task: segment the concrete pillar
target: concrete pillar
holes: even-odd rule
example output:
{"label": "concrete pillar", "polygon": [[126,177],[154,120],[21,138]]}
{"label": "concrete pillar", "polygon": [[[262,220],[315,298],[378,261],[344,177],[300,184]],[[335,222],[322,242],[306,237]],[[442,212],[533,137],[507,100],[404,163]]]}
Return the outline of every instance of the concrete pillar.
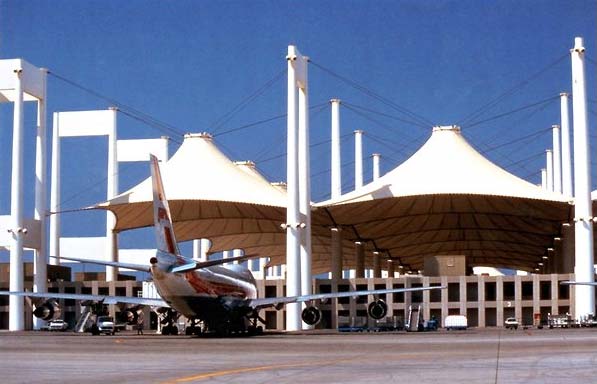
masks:
{"label": "concrete pillar", "polygon": [[562,162],[561,158],[560,135],[560,125],[552,125],[553,152],[553,191],[557,193],[562,193]]}
{"label": "concrete pillar", "polygon": [[559,286],[558,275],[556,274],[552,274],[551,277],[551,314],[559,314],[558,306],[559,294]]}
{"label": "concrete pillar", "polygon": [[459,292],[460,314],[466,316],[467,316],[467,289],[466,276],[460,276],[459,279]]}
{"label": "concrete pillar", "polygon": [[392,260],[388,260],[387,263],[387,268],[388,278],[394,278],[395,272],[395,265],[393,261]]}
{"label": "concrete pillar", "polygon": [[361,188],[363,185],[363,153],[362,142],[363,130],[354,130],[355,140],[355,189]]}
{"label": "concrete pillar", "polygon": [[[113,122],[112,129],[108,136],[108,146],[107,189],[107,201],[118,195],[118,172],[117,149],[117,120],[116,122],[117,111],[115,108],[111,108],[113,115]],[[111,212],[107,212],[106,227],[107,253],[109,256],[109,261],[118,262],[117,234],[113,230],[116,223],[116,218]],[[118,277],[118,268],[109,266],[106,269],[106,281],[117,281]]]}
{"label": "concrete pillar", "polygon": [[365,260],[364,249],[364,244],[361,242],[355,242],[355,277],[358,278],[364,278],[364,264]]}
{"label": "concrete pillar", "polygon": [[533,315],[536,313],[540,313],[540,275],[538,274],[534,274],[532,275],[533,283]]}
{"label": "concrete pillar", "polygon": [[[582,37],[575,37],[575,47],[571,51],[572,71],[574,148],[575,232],[575,275],[576,281],[585,282],[594,282],[593,228],[591,198],[591,166],[589,148],[586,103],[586,90],[584,70],[584,58],[585,50]],[[575,315],[576,319],[595,311],[595,287],[587,285],[576,286],[575,309]]]}
{"label": "concrete pillar", "polygon": [[341,186],[342,188],[341,179],[341,161],[340,138],[340,114],[339,109],[340,103],[340,99],[332,99],[331,101],[331,198],[338,198],[342,193]]}
{"label": "concrete pillar", "polygon": [[485,312],[486,307],[485,304],[485,277],[479,274],[477,283],[478,285],[477,289],[478,293],[478,325],[481,329],[486,327]]}
{"label": "concrete pillar", "polygon": [[373,277],[376,278],[381,278],[381,255],[376,250],[373,254]]}
{"label": "concrete pillar", "polygon": [[[10,270],[9,287],[11,291],[24,291],[23,241],[23,225],[24,221],[23,202],[23,169],[24,163],[23,159],[24,147],[24,126],[23,95],[22,70],[18,68],[15,72],[15,98],[14,103],[12,157],[11,200],[11,224],[10,229],[11,233],[10,250]],[[14,331],[24,330],[24,298],[19,296],[9,295],[9,330]]]}
{"label": "concrete pillar", "polygon": [[504,325],[504,305],[503,282],[503,276],[496,276],[496,325],[499,327]]}
{"label": "concrete pillar", "polygon": [[562,168],[562,191],[565,196],[573,196],[572,181],[571,149],[570,144],[569,114],[568,105],[568,93],[560,93],[561,109],[561,146]]}
{"label": "concrete pillar", "polygon": [[[441,316],[445,321],[445,319],[449,314],[449,304],[448,289],[442,289],[441,292]],[[448,280],[447,276],[442,276],[440,277],[441,283],[441,285],[446,286],[448,286]]]}
{"label": "concrete pillar", "polygon": [[49,248],[50,264],[55,265],[60,265],[60,246],[59,242],[60,236],[60,215],[55,213],[60,210],[60,151],[59,118],[60,114],[55,112],[53,114],[52,152],[51,165],[51,181],[50,204],[50,208],[51,212],[55,212],[49,218],[50,223]]}
{"label": "concrete pillar", "polygon": [[548,149],[546,152],[546,189],[551,192],[553,192],[554,188],[553,179],[553,156],[552,151]]}
{"label": "concrete pillar", "polygon": [[[47,69],[40,69],[43,74],[43,99],[38,100],[37,117],[36,154],[36,160],[35,173],[36,177],[35,186],[35,204],[34,219],[39,221],[40,225],[40,243],[35,251],[34,266],[34,283],[33,288],[34,292],[47,292],[47,263],[48,261],[46,240],[47,236],[46,229],[46,201],[47,197],[46,190],[46,166],[47,156],[46,152],[47,148],[46,121],[46,89]],[[35,317],[33,319],[34,329],[40,329],[44,321]]]}
{"label": "concrete pillar", "polygon": [[343,261],[342,234],[342,229],[339,227],[331,229],[331,264],[332,280],[337,281],[342,279]]}
{"label": "concrete pillar", "polygon": [[522,320],[522,285],[521,276],[516,274],[514,283],[515,287],[515,317],[520,320]]}
{"label": "concrete pillar", "polygon": [[380,176],[380,158],[382,156],[378,153],[374,153],[373,155],[372,153],[373,163],[373,180],[377,180]]}

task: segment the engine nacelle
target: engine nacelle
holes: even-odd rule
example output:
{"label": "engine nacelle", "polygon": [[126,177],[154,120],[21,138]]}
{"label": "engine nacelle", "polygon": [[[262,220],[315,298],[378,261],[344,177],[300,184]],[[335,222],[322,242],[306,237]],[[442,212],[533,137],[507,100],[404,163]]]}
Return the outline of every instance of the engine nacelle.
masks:
{"label": "engine nacelle", "polygon": [[318,323],[321,319],[322,317],[322,314],[318,307],[313,306],[309,306],[302,310],[302,312],[301,317],[303,321],[304,322],[308,325],[314,325]]}
{"label": "engine nacelle", "polygon": [[133,325],[137,324],[139,317],[142,317],[142,310],[140,306],[136,305],[132,306],[128,305],[123,308],[122,307],[120,313],[119,311],[117,315],[117,319],[121,322],[125,322],[129,325]]}
{"label": "engine nacelle", "polygon": [[39,305],[35,305],[35,308],[33,312],[34,316],[43,320],[48,321],[60,318],[61,314],[61,309],[58,303],[54,300],[51,299],[46,301]]}
{"label": "engine nacelle", "polygon": [[376,320],[378,320],[386,316],[388,308],[386,303],[383,300],[379,299],[370,303],[368,307],[368,313],[370,317]]}

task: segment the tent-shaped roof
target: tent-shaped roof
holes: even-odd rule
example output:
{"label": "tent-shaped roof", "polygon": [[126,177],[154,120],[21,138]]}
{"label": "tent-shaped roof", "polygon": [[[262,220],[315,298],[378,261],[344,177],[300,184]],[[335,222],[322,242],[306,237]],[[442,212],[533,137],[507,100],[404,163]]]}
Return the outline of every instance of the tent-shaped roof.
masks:
{"label": "tent-shaped roof", "polygon": [[[284,189],[271,184],[254,169],[254,164],[247,162],[233,163],[214,144],[209,134],[187,134],[180,148],[170,160],[160,167],[175,227],[176,239],[183,241],[199,238],[209,238],[212,243],[210,253],[242,247],[246,252],[272,258],[271,264],[281,264],[285,262],[286,248],[286,233],[279,225],[286,222],[286,193]],[[151,180],[148,178],[136,186],[106,202],[98,204],[94,207],[111,210],[117,218],[115,230],[120,231],[153,225],[152,190]],[[324,222],[315,215],[312,240],[314,273],[322,272],[329,269],[326,255],[330,254],[329,232]],[[351,246],[347,242],[347,252]]]}
{"label": "tent-shaped roof", "polygon": [[553,246],[554,237],[561,236],[561,223],[569,221],[570,209],[570,198],[544,190],[509,173],[491,162],[475,150],[462,136],[459,127],[434,127],[431,138],[407,161],[374,182],[339,198],[317,204],[317,207],[327,210],[336,223],[353,228],[352,239],[366,240],[371,248],[388,251],[390,256],[415,269],[423,269],[424,256],[441,255],[466,255],[470,266],[487,266],[532,269],[546,252],[547,248]]}

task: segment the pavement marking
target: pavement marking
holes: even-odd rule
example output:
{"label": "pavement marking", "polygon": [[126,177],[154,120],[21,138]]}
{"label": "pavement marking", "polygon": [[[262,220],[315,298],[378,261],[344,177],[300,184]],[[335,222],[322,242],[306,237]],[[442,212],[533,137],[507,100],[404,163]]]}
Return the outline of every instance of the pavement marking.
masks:
{"label": "pavement marking", "polygon": [[309,366],[328,365],[356,360],[355,358],[338,359],[323,361],[305,362],[301,363],[285,364],[272,365],[242,368],[227,370],[216,371],[174,379],[170,381],[163,382],[163,384],[176,383],[180,383],[203,380],[211,378],[244,373],[260,371],[265,371],[278,369],[293,368]]}

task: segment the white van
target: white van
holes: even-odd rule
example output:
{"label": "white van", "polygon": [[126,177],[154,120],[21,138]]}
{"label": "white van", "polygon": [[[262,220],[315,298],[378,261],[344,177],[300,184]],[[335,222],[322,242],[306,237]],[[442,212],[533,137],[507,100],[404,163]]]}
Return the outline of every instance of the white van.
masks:
{"label": "white van", "polygon": [[462,315],[448,315],[444,320],[444,328],[447,330],[466,330],[468,326],[468,322],[466,316]]}

